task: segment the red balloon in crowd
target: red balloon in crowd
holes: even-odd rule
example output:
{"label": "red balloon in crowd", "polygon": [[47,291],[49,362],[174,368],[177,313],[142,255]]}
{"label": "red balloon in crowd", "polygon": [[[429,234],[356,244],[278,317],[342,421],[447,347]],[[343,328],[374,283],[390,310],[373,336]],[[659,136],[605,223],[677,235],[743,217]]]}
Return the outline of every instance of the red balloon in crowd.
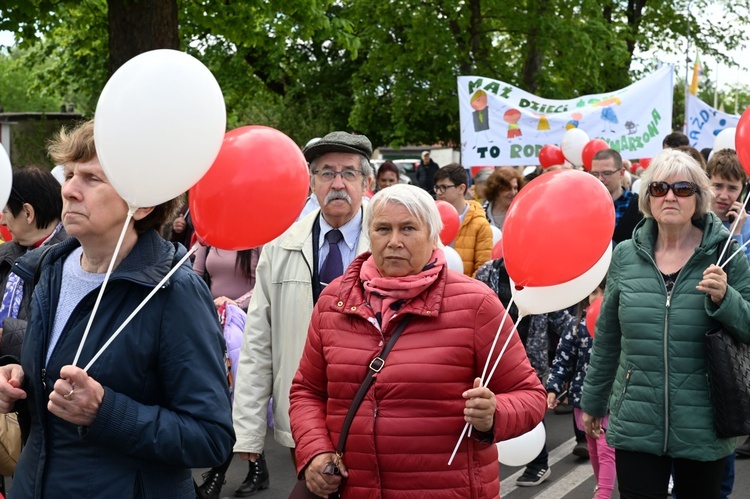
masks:
{"label": "red balloon in crowd", "polygon": [[[6,225],[0,225],[0,237],[1,237],[3,241],[8,242],[12,240],[13,239],[12,235],[8,229]],[[0,220],[2,220],[2,213],[0,213]]]}
{"label": "red balloon in crowd", "polygon": [[436,205],[443,223],[443,228],[440,234],[440,239],[445,246],[449,245],[454,240],[458,233],[460,226],[460,220],[458,212],[453,205],[445,201],[437,200]]}
{"label": "red balloon in crowd", "polygon": [[741,116],[736,127],[735,140],[736,153],[743,168],[750,175],[750,107],[748,107]]}
{"label": "red balloon in crowd", "polygon": [[586,326],[589,333],[592,338],[596,337],[595,336],[595,330],[596,322],[598,318],[603,300],[603,296],[599,296],[587,307],[586,312]]}
{"label": "red balloon in crowd", "polygon": [[542,167],[544,169],[557,165],[561,165],[565,163],[565,158],[561,149],[555,145],[549,144],[542,147],[539,153],[539,163]]}
{"label": "red balloon in crowd", "polygon": [[503,242],[501,238],[494,246],[491,253],[491,258],[494,260],[503,258]]}
{"label": "red balloon in crowd", "polygon": [[631,165],[631,172],[632,174],[636,174],[639,167],[641,167],[640,163],[636,162],[632,162]]}
{"label": "red balloon in crowd", "polygon": [[525,185],[512,202],[506,215],[503,230],[503,248],[507,271],[513,282],[520,286],[551,286],[561,284],[581,276],[599,262],[611,242],[615,223],[615,214],[611,196],[603,184],[594,177],[580,170],[558,170],[541,175]]}
{"label": "red balloon in crowd", "polygon": [[296,220],[304,205],[308,193],[309,177],[306,161],[300,149],[294,141],[280,131],[264,126],[245,126],[226,133],[219,154],[210,169],[189,192],[189,207],[196,234],[209,245],[228,250],[243,250],[259,246],[269,242],[281,234]]}
{"label": "red balloon in crowd", "polygon": [[596,153],[601,150],[608,149],[609,147],[608,143],[601,139],[593,139],[588,142],[584,147],[582,151],[583,166],[587,171],[591,170],[593,158]]}
{"label": "red balloon in crowd", "polygon": [[647,169],[650,164],[651,160],[651,158],[641,158],[639,162],[641,167],[645,169],[643,170]]}

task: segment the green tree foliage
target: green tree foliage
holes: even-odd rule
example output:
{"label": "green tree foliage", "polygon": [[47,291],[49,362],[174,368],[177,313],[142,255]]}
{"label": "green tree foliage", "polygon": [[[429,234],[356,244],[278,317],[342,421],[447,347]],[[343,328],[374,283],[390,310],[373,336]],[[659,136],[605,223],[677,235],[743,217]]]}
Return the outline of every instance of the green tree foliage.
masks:
{"label": "green tree foliage", "polygon": [[[502,80],[548,98],[570,98],[583,94],[605,92],[625,86],[655,67],[654,52],[685,54],[688,28],[691,36],[691,48],[730,64],[727,51],[742,45],[750,8],[750,0],[518,0],[395,0],[381,3],[361,0],[223,0],[157,0],[160,6],[177,1],[180,45],[205,62],[215,74],[225,94],[230,128],[255,123],[277,127],[301,144],[336,128],[366,133],[378,146],[459,141],[456,76],[479,75]],[[25,56],[38,78],[37,89],[54,87],[68,100],[76,99],[79,108],[91,114],[113,60],[109,40],[117,19],[107,19],[108,5],[130,5],[122,0],[7,0],[0,14],[0,28],[12,29],[34,50]],[[675,109],[682,108],[682,97],[675,95]]]}

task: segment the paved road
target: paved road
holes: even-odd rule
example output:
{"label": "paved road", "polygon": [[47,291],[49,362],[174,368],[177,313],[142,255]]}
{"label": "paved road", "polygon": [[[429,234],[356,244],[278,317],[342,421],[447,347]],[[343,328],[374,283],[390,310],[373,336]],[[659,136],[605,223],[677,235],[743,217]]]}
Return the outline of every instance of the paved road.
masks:
{"label": "paved road", "polygon": [[[547,441],[550,454],[549,462],[553,471],[549,479],[537,487],[515,487],[515,479],[523,472],[523,468],[516,468],[501,466],[501,495],[503,499],[592,499],[595,483],[590,462],[572,456],[571,452],[574,446],[572,431],[572,415],[560,415],[548,414],[546,419],[547,427]],[[271,487],[253,497],[260,499],[287,499],[295,481],[294,472],[288,450],[275,443],[269,433],[267,441],[266,455],[271,475]],[[737,460],[735,489],[731,499],[750,499],[750,459]],[[247,465],[236,457],[228,473],[227,482],[222,491],[222,498],[231,498],[247,472]],[[196,470],[194,474],[200,484],[201,470]],[[619,499],[619,495],[615,492],[612,499]]]}

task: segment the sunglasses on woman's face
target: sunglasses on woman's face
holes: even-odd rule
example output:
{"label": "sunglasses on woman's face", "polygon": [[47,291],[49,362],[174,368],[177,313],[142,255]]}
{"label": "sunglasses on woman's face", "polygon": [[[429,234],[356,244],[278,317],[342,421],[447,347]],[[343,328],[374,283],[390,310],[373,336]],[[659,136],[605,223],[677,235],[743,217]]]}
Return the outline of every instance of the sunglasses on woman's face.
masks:
{"label": "sunglasses on woman's face", "polygon": [[697,185],[691,182],[685,181],[681,181],[670,184],[661,180],[660,182],[651,182],[648,187],[649,194],[654,197],[665,197],[670,189],[671,189],[676,197],[689,197],[695,194],[698,190]]}

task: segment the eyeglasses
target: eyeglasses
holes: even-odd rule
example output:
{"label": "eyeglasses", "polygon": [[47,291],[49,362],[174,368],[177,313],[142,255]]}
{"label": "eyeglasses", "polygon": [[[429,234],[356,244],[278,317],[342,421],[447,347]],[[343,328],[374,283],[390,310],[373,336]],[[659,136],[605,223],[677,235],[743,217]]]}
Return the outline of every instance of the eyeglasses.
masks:
{"label": "eyeglasses", "polygon": [[622,169],[616,169],[618,170],[606,171],[608,170],[597,172],[590,171],[589,173],[593,176],[597,178],[608,178],[610,177],[621,170]]}
{"label": "eyeglasses", "polygon": [[457,187],[454,183],[454,185],[435,185],[433,190],[437,193],[445,193],[449,188],[453,187]]}
{"label": "eyeglasses", "polygon": [[358,181],[365,173],[361,170],[346,170],[342,171],[326,170],[314,170],[312,173],[322,181],[326,183],[334,181],[336,176],[340,174],[344,181],[352,183]]}
{"label": "eyeglasses", "polygon": [[671,189],[675,196],[680,197],[689,197],[695,194],[698,190],[697,185],[691,182],[685,181],[681,181],[670,184],[661,180],[660,182],[651,182],[648,187],[649,194],[654,197],[665,197],[670,189]]}

